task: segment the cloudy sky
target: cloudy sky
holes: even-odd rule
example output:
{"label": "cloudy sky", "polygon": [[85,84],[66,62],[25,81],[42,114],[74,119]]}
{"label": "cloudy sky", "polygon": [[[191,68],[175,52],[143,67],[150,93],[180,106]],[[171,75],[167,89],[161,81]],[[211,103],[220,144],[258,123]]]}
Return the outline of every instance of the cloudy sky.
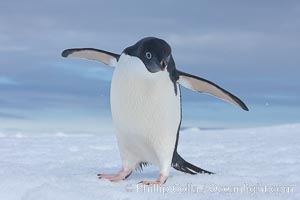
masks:
{"label": "cloudy sky", "polygon": [[147,36],[156,36],[164,39],[171,45],[175,61],[178,69],[209,79],[239,96],[250,107],[250,112],[246,112],[212,97],[183,90],[183,104],[184,124],[203,127],[252,126],[269,124],[292,123],[300,119],[300,65],[300,1],[294,1],[183,1],[176,3],[170,0],[156,1],[103,1],[99,0],[85,1],[63,0],[41,1],[19,1],[13,0],[0,2],[0,132],[56,132],[60,131],[73,132],[99,132],[111,128],[111,121],[109,101],[110,82],[113,70],[100,63],[75,59],[64,59],[59,55],[63,49],[77,47],[93,47],[119,53],[126,47]]}

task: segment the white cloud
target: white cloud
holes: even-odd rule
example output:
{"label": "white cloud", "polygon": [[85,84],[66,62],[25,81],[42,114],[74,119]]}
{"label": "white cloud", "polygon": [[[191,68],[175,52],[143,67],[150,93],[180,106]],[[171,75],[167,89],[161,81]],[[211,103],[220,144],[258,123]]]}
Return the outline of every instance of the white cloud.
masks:
{"label": "white cloud", "polygon": [[9,46],[3,47],[4,46],[0,47],[0,51],[1,53],[4,52],[12,53],[15,52],[25,52],[29,50],[29,47],[23,46]]}
{"label": "white cloud", "polygon": [[1,76],[3,77],[1,77],[0,75],[0,86],[1,84],[6,85],[15,85],[19,84],[19,83],[10,78],[6,77]]}
{"label": "white cloud", "polygon": [[245,49],[256,49],[262,47],[269,48],[273,46],[280,47],[300,47],[300,43],[295,43],[296,39],[292,36],[284,34],[280,34],[259,32],[210,32],[212,33],[200,34],[188,34],[184,35],[174,34],[170,35],[167,39],[172,45],[177,46],[182,46],[193,47],[197,46],[201,48],[216,48],[220,49],[224,48],[229,49],[238,49],[236,50]]}

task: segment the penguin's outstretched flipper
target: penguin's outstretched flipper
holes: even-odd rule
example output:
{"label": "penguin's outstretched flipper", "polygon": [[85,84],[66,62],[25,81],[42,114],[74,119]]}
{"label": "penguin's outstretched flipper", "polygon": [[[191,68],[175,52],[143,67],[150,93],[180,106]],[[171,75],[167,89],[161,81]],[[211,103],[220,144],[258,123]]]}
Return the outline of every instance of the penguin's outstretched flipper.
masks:
{"label": "penguin's outstretched flipper", "polygon": [[172,167],[177,170],[180,171],[194,175],[195,174],[199,173],[214,174],[214,173],[200,168],[186,161],[175,151],[173,155],[172,162]]}
{"label": "penguin's outstretched flipper", "polygon": [[239,98],[212,82],[208,80],[183,72],[176,70],[179,75],[178,83],[183,86],[194,91],[196,91],[210,94],[228,102],[240,107],[244,110],[248,111],[248,109],[244,102],[242,102]]}
{"label": "penguin's outstretched flipper", "polygon": [[74,48],[72,49],[67,49],[62,52],[62,56],[65,57],[73,57],[82,58],[99,61],[109,66],[114,67],[115,67],[120,56],[120,55],[102,50],[91,48]]}

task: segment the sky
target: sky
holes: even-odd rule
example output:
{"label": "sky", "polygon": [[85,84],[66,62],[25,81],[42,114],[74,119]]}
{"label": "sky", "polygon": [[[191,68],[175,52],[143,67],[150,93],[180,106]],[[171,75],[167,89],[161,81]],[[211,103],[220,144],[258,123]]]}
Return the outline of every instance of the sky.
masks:
{"label": "sky", "polygon": [[153,36],[165,39],[171,46],[177,69],[211,80],[241,98],[248,106],[251,111],[245,112],[236,107],[212,97],[182,89],[183,109],[183,126],[196,126],[206,128],[218,128],[267,125],[299,122],[300,116],[300,55],[300,1],[294,1],[183,1],[159,0],[147,1],[107,1],[95,0],[82,2],[72,0],[32,1],[0,1],[0,132],[10,133],[27,132],[104,132],[112,130],[109,97],[110,85],[113,69],[96,62],[77,59],[65,59],[60,56],[63,49],[78,47],[90,47],[120,53],[127,47],[144,37]]}

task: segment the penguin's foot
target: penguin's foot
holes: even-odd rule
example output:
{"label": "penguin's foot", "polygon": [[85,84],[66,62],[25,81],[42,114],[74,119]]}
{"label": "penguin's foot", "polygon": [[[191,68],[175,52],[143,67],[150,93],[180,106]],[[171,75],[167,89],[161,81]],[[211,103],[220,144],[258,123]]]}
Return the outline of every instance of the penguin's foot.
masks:
{"label": "penguin's foot", "polygon": [[111,181],[112,182],[117,182],[123,180],[124,180],[131,175],[132,171],[133,170],[129,169],[127,170],[123,170],[116,174],[97,174],[98,178],[101,179],[107,179]]}
{"label": "penguin's foot", "polygon": [[168,177],[164,175],[160,175],[159,179],[158,179],[155,181],[143,181],[139,182],[139,184],[150,185],[156,185],[154,184],[158,185],[161,185],[165,183],[166,183]]}

